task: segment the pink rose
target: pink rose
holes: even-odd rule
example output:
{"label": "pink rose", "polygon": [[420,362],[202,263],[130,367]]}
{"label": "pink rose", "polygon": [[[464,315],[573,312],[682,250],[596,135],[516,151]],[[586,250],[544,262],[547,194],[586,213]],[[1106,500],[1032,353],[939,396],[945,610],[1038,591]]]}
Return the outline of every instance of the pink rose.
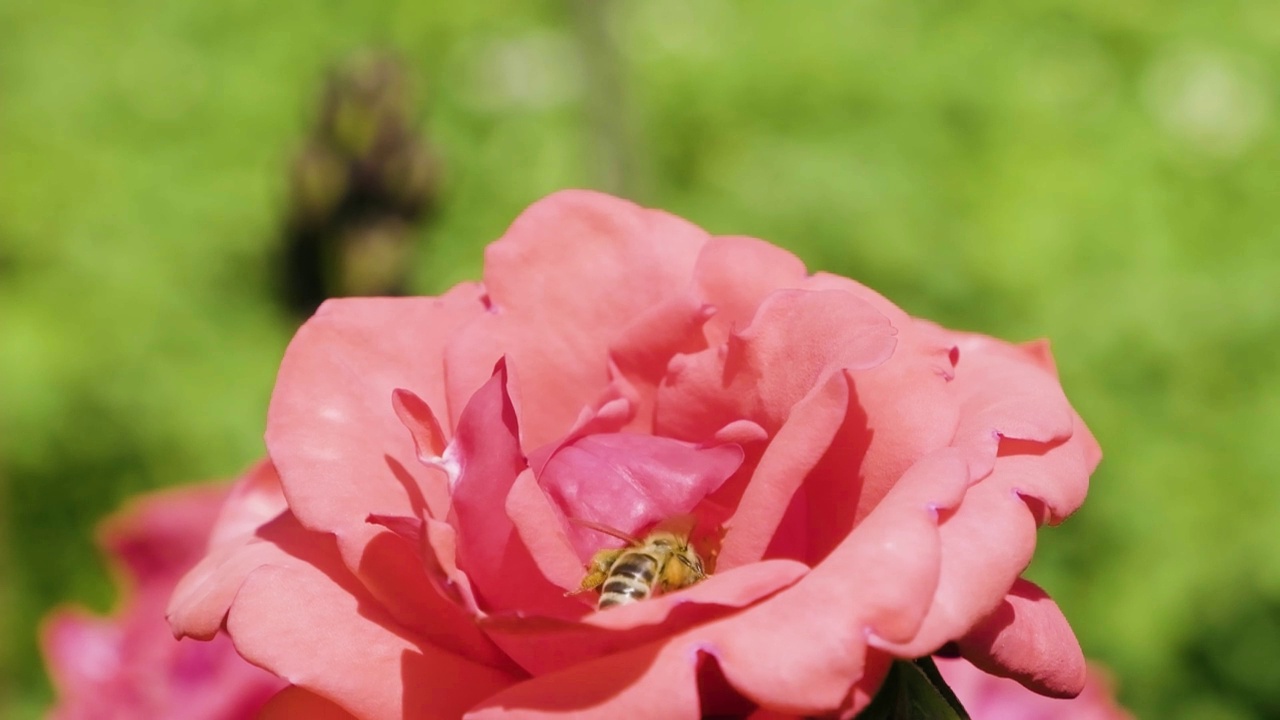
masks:
{"label": "pink rose", "polygon": [[936,664],[940,672],[974,720],[1131,720],[1132,716],[1116,703],[1106,673],[1095,667],[1090,667],[1084,689],[1077,697],[1070,699],[1051,698],[1031,692],[1013,680],[998,677],[982,672],[963,659],[938,659]]}
{"label": "pink rose", "polygon": [[120,565],[129,586],[120,611],[110,618],[95,617],[79,609],[60,609],[46,618],[41,633],[45,657],[59,698],[49,717],[61,720],[97,720],[182,717],[192,720],[232,720],[251,717],[283,685],[279,679],[245,662],[224,637],[210,643],[176,642],[162,615],[178,579],[204,555],[211,528],[229,488],[208,486],[165,491],[139,498],[105,522],[100,531],[100,542]]}
{"label": "pink rose", "polygon": [[[1019,575],[1031,558],[1038,525],[1060,521],[1082,502],[1099,448],[1063,395],[1046,344],[1014,345],[913,319],[878,294],[844,277],[809,273],[791,253],[750,237],[714,237],[678,218],[593,192],[559,192],[529,208],[487,252],[483,283],[460,285],[439,298],[331,300],[299,331],[284,357],[268,413],[266,440],[271,463],[248,480],[237,503],[255,503],[176,590],[168,614],[176,633],[205,639],[225,628],[241,654],[294,685],[266,715],[327,709],[364,718],[555,716],[669,717],[766,712],[852,716],[874,695],[893,659],[924,656],[950,642],[976,665],[1048,694],[1070,696],[1083,688],[1086,664],[1058,606]],[[573,521],[605,523],[632,535],[685,512],[697,517],[694,548],[718,561],[710,577],[685,589],[597,612],[592,593],[574,595],[594,551],[622,543]]]}

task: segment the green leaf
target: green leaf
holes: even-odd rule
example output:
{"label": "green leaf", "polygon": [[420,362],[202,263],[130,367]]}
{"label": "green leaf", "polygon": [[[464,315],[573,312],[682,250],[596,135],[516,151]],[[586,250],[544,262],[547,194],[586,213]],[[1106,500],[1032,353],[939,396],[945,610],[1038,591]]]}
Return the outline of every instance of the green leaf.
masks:
{"label": "green leaf", "polygon": [[971,720],[958,699],[943,680],[931,658],[926,657],[911,661],[895,661],[879,691],[871,703],[858,717],[862,720]]}

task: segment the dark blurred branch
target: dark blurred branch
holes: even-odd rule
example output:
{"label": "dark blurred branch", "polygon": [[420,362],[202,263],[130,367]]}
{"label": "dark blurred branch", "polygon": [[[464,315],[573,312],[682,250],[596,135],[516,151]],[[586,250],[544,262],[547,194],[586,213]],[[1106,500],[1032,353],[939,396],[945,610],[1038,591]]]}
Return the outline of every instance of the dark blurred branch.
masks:
{"label": "dark blurred branch", "polygon": [[413,225],[428,219],[436,204],[439,170],[435,155],[411,127],[408,81],[400,62],[384,54],[367,54],[346,61],[330,73],[312,132],[292,164],[282,280],[288,304],[298,313],[306,316],[327,297],[362,295],[396,295],[406,293],[413,249]]}

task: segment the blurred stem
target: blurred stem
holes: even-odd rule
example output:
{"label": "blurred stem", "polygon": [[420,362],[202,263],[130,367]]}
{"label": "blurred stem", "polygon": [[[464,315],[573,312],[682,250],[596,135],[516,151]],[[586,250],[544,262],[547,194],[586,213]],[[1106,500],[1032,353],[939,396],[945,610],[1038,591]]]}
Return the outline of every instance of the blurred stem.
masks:
{"label": "blurred stem", "polygon": [[585,82],[585,102],[587,107],[590,136],[590,148],[593,171],[600,189],[626,197],[635,189],[632,175],[633,165],[630,160],[625,96],[622,83],[620,58],[609,28],[609,19],[614,4],[613,0],[570,0]]}

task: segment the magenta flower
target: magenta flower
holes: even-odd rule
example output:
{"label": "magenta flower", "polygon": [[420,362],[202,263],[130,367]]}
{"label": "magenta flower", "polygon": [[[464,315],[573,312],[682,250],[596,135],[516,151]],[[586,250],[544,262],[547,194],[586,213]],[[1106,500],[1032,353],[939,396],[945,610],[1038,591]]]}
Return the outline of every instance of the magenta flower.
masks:
{"label": "magenta flower", "polygon": [[[487,251],[483,283],[462,284],[439,298],[331,300],[298,332],[282,363],[267,419],[268,464],[244,482],[210,554],[178,586],[168,610],[175,632],[207,640],[225,629],[242,655],[294,685],[268,709],[267,716],[327,710],[337,717],[672,717],[759,712],[853,716],[868,703],[894,659],[924,656],[951,642],[973,663],[1046,694],[1068,696],[1084,687],[1086,664],[1058,606],[1019,575],[1032,557],[1038,525],[1059,521],[1081,504],[1099,448],[1063,395],[1046,344],[1015,345],[918,321],[854,280],[807,271],[795,256],[757,239],[711,236],[683,220],[597,193],[561,192],[534,205]],[[594,551],[622,543],[574,521],[604,523],[634,535],[684,513],[698,518],[693,545],[717,564],[707,580],[631,604],[598,611],[591,593],[574,595]]]}
{"label": "magenta flower", "polygon": [[1104,672],[1095,667],[1090,667],[1084,690],[1076,697],[1070,699],[1052,698],[1031,692],[1017,682],[985,673],[962,659],[940,660],[936,663],[940,672],[974,720],[1131,720],[1132,716],[1117,703],[1113,696],[1109,681]]}
{"label": "magenta flower", "polygon": [[231,720],[251,718],[284,683],[242,659],[225,637],[211,643],[177,642],[163,618],[164,608],[179,578],[205,554],[211,528],[229,488],[209,486],[158,492],[138,499],[103,523],[99,541],[120,567],[126,583],[121,609],[109,617],[97,617],[75,608],[55,610],[42,625],[42,646],[59,701],[49,716],[56,720],[98,720],[183,717],[192,720]]}

